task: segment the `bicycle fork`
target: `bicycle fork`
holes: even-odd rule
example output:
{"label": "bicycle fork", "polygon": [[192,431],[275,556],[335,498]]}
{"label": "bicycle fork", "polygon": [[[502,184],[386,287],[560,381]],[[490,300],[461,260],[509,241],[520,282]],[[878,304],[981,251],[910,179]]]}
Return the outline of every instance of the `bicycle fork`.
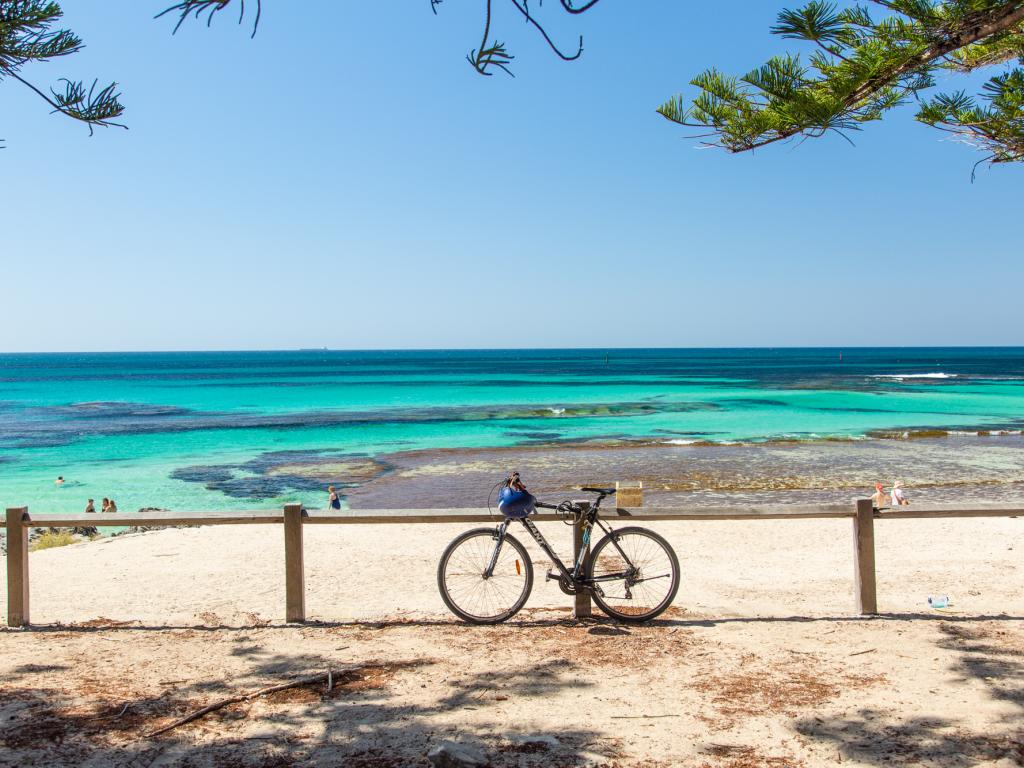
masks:
{"label": "bicycle fork", "polygon": [[498,526],[495,537],[497,542],[490,560],[483,574],[484,581],[488,579],[492,576],[497,563],[501,548],[504,542],[508,527],[508,520],[505,520]]}

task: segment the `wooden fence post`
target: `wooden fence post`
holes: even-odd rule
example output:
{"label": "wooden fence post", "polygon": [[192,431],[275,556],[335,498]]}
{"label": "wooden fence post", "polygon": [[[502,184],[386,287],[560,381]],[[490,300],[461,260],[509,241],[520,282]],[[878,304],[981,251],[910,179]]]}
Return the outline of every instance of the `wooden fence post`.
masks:
{"label": "wooden fence post", "polygon": [[856,504],[856,515],[853,519],[856,603],[857,611],[863,615],[878,613],[877,603],[874,534],[874,513],[872,499],[857,499]]}
{"label": "wooden fence post", "polygon": [[7,576],[7,588],[8,610],[7,622],[9,627],[20,627],[30,624],[29,593],[29,568],[28,529],[22,524],[28,512],[28,507],[6,508]]}
{"label": "wooden fence post", "polygon": [[302,504],[289,504],[284,507],[285,575],[286,585],[286,622],[305,622],[304,568]]}
{"label": "wooden fence post", "polygon": [[[590,509],[590,501],[578,501],[576,502],[582,509],[584,514],[581,522],[573,526],[573,543],[574,563],[579,561],[579,556],[583,546],[583,536],[585,515]],[[574,618],[578,619],[592,617],[592,603],[589,591],[581,590],[574,597]],[[586,548],[586,556],[584,563],[590,555],[590,542],[588,541]]]}

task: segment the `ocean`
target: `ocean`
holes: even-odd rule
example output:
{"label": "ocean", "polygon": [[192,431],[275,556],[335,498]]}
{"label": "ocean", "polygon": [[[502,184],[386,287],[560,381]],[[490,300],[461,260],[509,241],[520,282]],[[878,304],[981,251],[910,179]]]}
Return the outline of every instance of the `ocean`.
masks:
{"label": "ocean", "polygon": [[80,511],[88,498],[113,497],[123,512],[148,507],[188,510],[267,508],[294,501],[323,507],[328,482],[338,485],[350,506],[483,506],[493,482],[513,466],[554,494],[583,482],[642,479],[649,492],[676,501],[847,499],[898,476],[921,498],[947,499],[966,494],[991,499],[1024,497],[1024,348],[882,348],[878,349],[646,349],[456,351],[288,351],[0,355],[0,505],[60,512]]}

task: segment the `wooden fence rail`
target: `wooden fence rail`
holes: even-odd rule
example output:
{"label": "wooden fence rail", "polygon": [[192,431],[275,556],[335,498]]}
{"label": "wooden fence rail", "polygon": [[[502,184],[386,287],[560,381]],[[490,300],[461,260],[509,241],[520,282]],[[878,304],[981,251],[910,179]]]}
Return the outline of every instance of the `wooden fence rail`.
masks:
{"label": "wooden fence rail", "polygon": [[[166,527],[189,525],[279,524],[283,526],[285,558],[285,614],[287,622],[305,621],[303,532],[305,525],[365,524],[496,523],[495,517],[486,509],[306,510],[296,503],[277,510],[186,512],[142,512],[135,514],[30,514],[27,507],[6,509],[8,625],[14,627],[29,625],[29,555],[28,532],[30,528],[117,527],[129,526]],[[629,502],[638,505],[604,510],[606,519],[635,522],[651,521],[764,520],[822,519],[851,518],[853,525],[855,603],[858,614],[878,613],[875,573],[874,525],[877,520],[970,517],[1024,517],[1024,507],[1019,504],[976,504],[968,508],[951,505],[916,505],[912,507],[876,510],[869,499],[861,499],[849,504],[821,505],[782,505],[702,508],[642,507],[642,492],[630,487]],[[574,614],[581,618],[591,614],[590,594],[575,595]],[[556,514],[545,512],[535,515],[537,521],[560,520]],[[574,556],[578,556],[582,538],[578,529],[574,530]]]}

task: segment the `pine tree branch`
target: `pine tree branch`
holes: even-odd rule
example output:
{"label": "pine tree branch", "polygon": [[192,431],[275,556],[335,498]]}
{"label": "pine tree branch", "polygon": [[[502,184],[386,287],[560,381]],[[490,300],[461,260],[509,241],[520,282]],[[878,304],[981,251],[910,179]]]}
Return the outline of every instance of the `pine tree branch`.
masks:
{"label": "pine tree branch", "polygon": [[[53,111],[87,124],[91,135],[95,126],[108,127],[120,127],[127,130],[128,126],[111,120],[123,113],[123,108],[118,101],[119,94],[113,94],[116,82],[106,87],[98,94],[94,94],[96,82],[87,95],[81,83],[73,83],[65,79],[68,86],[67,96],[62,98],[54,94],[53,98],[17,73],[8,70],[7,74],[30,89],[52,107]],[[83,104],[82,108],[77,108],[75,104]]]}
{"label": "pine tree branch", "polygon": [[[837,12],[834,4],[821,0],[811,0],[802,10],[781,12],[773,33],[811,42],[824,52],[810,56],[817,78],[805,79],[794,57],[779,56],[740,79],[728,78],[709,70],[691,82],[702,91],[688,107],[680,96],[672,98],[657,110],[665,118],[682,126],[712,128],[718,137],[717,145],[733,152],[745,152],[799,136],[817,137],[833,131],[846,138],[844,131],[881,118],[882,114],[935,84],[932,74],[940,68],[966,71],[1024,56],[1024,0],[990,0],[986,4],[968,0],[871,0],[900,15],[874,23],[861,7]],[[1024,160],[1018,149],[1018,132],[1024,135],[1024,98],[1017,79],[993,83],[995,122],[986,124],[984,138],[992,150],[994,162]],[[939,104],[923,111],[918,119],[935,126],[957,124],[962,135],[982,136],[982,128],[969,126],[966,109]]]}
{"label": "pine tree branch", "polygon": [[967,46],[1024,22],[1024,2],[1012,2],[999,14],[993,14],[995,18],[987,19],[982,18],[969,25],[958,33],[951,33],[946,40],[936,44],[919,55],[911,57],[886,74],[870,79],[846,98],[845,105],[851,106],[861,101],[897,79],[904,74],[911,72],[958,49]]}

